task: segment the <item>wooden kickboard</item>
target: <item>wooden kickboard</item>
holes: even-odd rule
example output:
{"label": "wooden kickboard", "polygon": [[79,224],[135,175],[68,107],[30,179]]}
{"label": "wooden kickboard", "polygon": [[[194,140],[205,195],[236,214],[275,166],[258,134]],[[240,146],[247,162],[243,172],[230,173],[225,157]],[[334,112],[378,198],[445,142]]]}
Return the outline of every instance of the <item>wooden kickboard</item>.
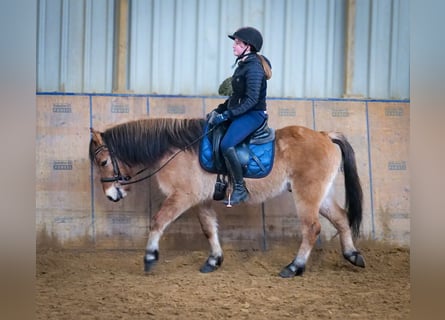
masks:
{"label": "wooden kickboard", "polygon": [[[38,95],[37,100],[36,159],[36,228],[38,235],[45,233],[55,241],[69,247],[84,246],[92,242],[96,247],[111,248],[144,247],[150,224],[150,219],[158,210],[164,197],[152,178],[133,187],[127,198],[118,203],[111,202],[104,195],[96,172],[92,168],[88,157],[89,131],[90,126],[103,131],[109,126],[133,119],[155,117],[201,118],[225,101],[225,97],[204,98],[103,95]],[[364,235],[380,239],[408,243],[410,232],[410,197],[408,152],[409,148],[409,103],[347,100],[304,100],[268,99],[269,126],[277,129],[289,125],[300,125],[322,131],[340,131],[345,134],[356,152],[357,163],[364,193],[364,213],[362,231]],[[243,205],[227,209],[220,203],[214,203],[219,217],[221,239],[224,244],[236,247],[262,248],[269,243],[299,236],[299,223],[290,192],[285,193],[260,205],[248,207]],[[201,231],[195,208],[192,208],[168,228],[162,241],[165,246],[183,245],[202,248],[208,245]],[[340,205],[344,202],[343,174],[341,170],[335,184]],[[335,235],[335,231],[326,219],[321,218],[322,226],[322,237],[329,238]]]}

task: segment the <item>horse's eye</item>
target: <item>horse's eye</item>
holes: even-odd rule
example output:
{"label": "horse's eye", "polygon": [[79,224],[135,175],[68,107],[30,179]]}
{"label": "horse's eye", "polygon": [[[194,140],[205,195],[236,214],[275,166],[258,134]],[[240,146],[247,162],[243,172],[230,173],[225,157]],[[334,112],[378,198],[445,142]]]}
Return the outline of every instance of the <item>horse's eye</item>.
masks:
{"label": "horse's eye", "polygon": [[105,166],[106,166],[108,161],[107,160],[103,160],[100,164],[100,166],[104,167]]}

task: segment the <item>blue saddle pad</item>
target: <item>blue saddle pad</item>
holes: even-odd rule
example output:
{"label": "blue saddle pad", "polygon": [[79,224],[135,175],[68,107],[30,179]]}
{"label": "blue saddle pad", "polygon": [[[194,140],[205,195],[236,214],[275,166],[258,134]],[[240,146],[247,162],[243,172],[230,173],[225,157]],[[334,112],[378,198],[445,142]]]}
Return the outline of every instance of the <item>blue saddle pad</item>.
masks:
{"label": "blue saddle pad", "polygon": [[[253,143],[243,144],[236,147],[238,156],[243,168],[243,174],[245,178],[263,178],[269,174],[273,166],[275,150],[275,140],[274,138],[264,143]],[[212,142],[208,134],[208,125],[205,128],[205,135],[200,144],[199,159],[202,168],[207,171],[213,173],[221,173],[226,174],[226,172],[221,172],[216,169]]]}

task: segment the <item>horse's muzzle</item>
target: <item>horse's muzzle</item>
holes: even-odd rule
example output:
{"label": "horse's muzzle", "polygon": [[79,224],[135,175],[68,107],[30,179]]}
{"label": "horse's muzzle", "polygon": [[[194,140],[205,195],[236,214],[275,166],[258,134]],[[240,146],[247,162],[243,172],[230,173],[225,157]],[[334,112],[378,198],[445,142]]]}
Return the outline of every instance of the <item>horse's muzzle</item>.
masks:
{"label": "horse's muzzle", "polygon": [[110,196],[107,196],[107,197],[110,201],[117,202],[122,198],[116,198],[116,199]]}
{"label": "horse's muzzle", "polygon": [[117,186],[112,186],[114,187],[109,188],[105,193],[108,199],[114,202],[117,202],[122,199],[126,196],[126,192],[124,190]]}

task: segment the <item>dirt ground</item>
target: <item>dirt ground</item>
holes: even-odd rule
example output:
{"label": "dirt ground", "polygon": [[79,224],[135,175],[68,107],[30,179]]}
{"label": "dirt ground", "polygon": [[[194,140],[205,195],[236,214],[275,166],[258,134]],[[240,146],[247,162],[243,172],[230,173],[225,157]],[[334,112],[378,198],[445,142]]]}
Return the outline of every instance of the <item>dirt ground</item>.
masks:
{"label": "dirt ground", "polygon": [[214,273],[201,274],[198,270],[207,257],[207,251],[161,251],[160,260],[150,275],[144,275],[142,260],[144,250],[83,250],[39,249],[37,253],[36,270],[36,319],[286,319],[408,319],[410,314],[410,281],[409,248],[374,242],[357,242],[367,264],[365,269],[354,267],[341,257],[338,241],[314,248],[304,276],[287,279],[280,278],[277,273],[293,259],[295,247],[274,247],[264,251],[242,251],[225,248],[225,259],[221,268]]}

